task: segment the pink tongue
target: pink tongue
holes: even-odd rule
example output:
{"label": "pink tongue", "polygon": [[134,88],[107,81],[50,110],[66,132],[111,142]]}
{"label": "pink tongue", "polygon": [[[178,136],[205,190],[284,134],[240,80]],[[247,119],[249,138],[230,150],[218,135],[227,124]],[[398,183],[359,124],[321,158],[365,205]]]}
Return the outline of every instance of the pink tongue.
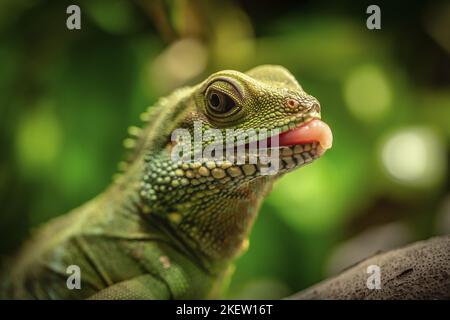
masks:
{"label": "pink tongue", "polygon": [[314,142],[319,142],[323,149],[330,149],[332,145],[332,141],[333,139],[331,130],[327,124],[322,121],[318,119],[314,119],[296,128],[291,130],[280,134],[279,139],[279,146],[286,146],[309,143]]}

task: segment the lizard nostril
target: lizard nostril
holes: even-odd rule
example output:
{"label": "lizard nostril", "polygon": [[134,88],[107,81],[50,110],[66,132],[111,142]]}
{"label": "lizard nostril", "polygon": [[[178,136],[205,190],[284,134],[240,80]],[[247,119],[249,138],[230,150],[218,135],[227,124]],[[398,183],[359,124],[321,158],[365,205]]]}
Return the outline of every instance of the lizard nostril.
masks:
{"label": "lizard nostril", "polygon": [[313,103],[312,108],[311,106],[311,111],[318,113],[320,113],[320,105],[317,103]]}

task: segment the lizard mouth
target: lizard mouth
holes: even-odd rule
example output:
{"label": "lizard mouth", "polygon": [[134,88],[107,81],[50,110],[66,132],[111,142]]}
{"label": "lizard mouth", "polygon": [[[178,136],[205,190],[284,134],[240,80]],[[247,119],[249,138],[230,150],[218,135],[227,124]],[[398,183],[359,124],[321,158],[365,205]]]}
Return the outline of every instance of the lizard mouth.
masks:
{"label": "lizard mouth", "polygon": [[[273,160],[273,152],[277,150],[278,167],[281,173],[288,171],[309,163],[322,156],[326,150],[331,148],[333,139],[332,132],[329,126],[318,118],[311,118],[295,127],[265,140],[265,144],[261,144],[262,140],[257,140],[258,149],[264,152],[260,154],[254,152],[245,152],[245,158],[241,159],[242,163],[246,163],[252,156],[256,161],[256,170],[259,171]],[[249,143],[245,143],[245,148],[250,147]],[[278,145],[272,144],[278,140]]]}
{"label": "lizard mouth", "polygon": [[[190,167],[197,170],[202,166],[202,171],[195,174],[198,179],[217,179],[225,181],[232,178],[240,178],[251,179],[254,177],[267,174],[266,169],[269,167],[273,169],[270,174],[284,173],[314,161],[323,155],[325,151],[331,148],[333,139],[332,132],[329,126],[318,118],[310,118],[290,129],[273,136],[260,140],[253,141],[253,148],[251,142],[249,142],[223,149],[222,153],[218,155],[213,150],[212,158],[208,157],[202,158],[201,161],[187,164],[180,164],[184,170]],[[232,155],[232,160],[228,160],[228,155]],[[218,150],[222,145],[216,145]]]}
{"label": "lizard mouth", "polygon": [[[289,171],[296,168],[309,163],[322,156],[326,150],[330,149],[332,145],[333,137],[330,127],[324,122],[317,118],[314,118],[302,123],[298,126],[293,128],[278,135],[278,147],[281,172]],[[270,146],[270,139],[268,148],[273,150],[274,146]]]}
{"label": "lizard mouth", "polygon": [[[264,150],[265,148],[272,149],[276,147],[272,145],[272,139],[278,140],[278,148],[282,150],[289,148],[295,148],[295,146],[302,146],[313,145],[323,153],[332,147],[333,136],[330,127],[323,121],[317,118],[312,118],[312,119],[302,123],[298,126],[266,139],[266,147],[262,147]],[[249,143],[245,143],[245,147],[249,147]],[[258,145],[260,146],[261,141],[257,141]]]}
{"label": "lizard mouth", "polygon": [[280,134],[278,138],[279,138],[279,146],[281,147],[285,146],[289,147],[297,145],[303,145],[317,143],[323,152],[331,148],[333,139],[332,132],[329,126],[324,122],[317,118],[311,120],[303,123],[299,126],[287,131]]}
{"label": "lizard mouth", "polygon": [[333,137],[330,127],[324,122],[317,118],[314,118],[278,135],[280,162],[281,171],[288,171],[309,163],[322,156],[326,150],[331,149]]}
{"label": "lizard mouth", "polygon": [[319,119],[316,118],[304,123],[297,127],[288,131],[284,132],[279,135],[279,146],[290,146],[300,144],[304,144],[309,143],[318,142],[323,149],[326,150],[331,148],[333,139],[331,130],[329,126],[324,122]]}
{"label": "lizard mouth", "polygon": [[[298,126],[271,137],[277,139],[278,139],[278,147],[292,147],[296,145],[317,144],[324,152],[332,147],[333,136],[330,127],[323,121],[317,118],[314,118],[310,120],[302,123]],[[267,138],[266,142],[267,148],[273,147],[271,144],[271,139]],[[245,146],[248,147],[250,143],[246,143]],[[258,140],[258,145],[261,143]]]}

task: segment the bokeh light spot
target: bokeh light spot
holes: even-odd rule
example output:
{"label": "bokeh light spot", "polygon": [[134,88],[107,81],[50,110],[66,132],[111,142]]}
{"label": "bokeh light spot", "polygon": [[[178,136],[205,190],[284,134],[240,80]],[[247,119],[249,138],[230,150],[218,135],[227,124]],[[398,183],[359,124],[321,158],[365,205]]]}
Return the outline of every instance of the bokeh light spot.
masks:
{"label": "bokeh light spot", "polygon": [[194,39],[187,38],[176,41],[172,44],[158,57],[150,64],[150,79],[152,84],[157,85],[162,92],[168,91],[185,83],[202,73],[205,69],[208,58],[208,54],[205,46],[201,41]]}
{"label": "bokeh light spot", "polygon": [[377,66],[365,65],[356,68],[352,71],[346,80],[344,86],[344,98],[349,111],[357,118],[365,122],[372,123],[380,120],[386,116],[390,108],[392,97],[391,88],[383,72]]}
{"label": "bokeh light spot", "polygon": [[291,173],[276,182],[274,189],[268,199],[275,212],[288,221],[289,225],[304,231],[305,230],[319,232],[327,229],[334,224],[339,216],[336,212],[340,205],[336,205],[333,189],[334,186],[330,177],[330,168],[329,164],[321,158],[321,162],[316,164],[307,166]]}
{"label": "bokeh light spot", "polygon": [[416,186],[429,186],[437,184],[443,176],[446,166],[445,149],[445,145],[439,135],[427,128],[408,128],[394,134],[385,142],[382,148],[381,156],[383,165],[390,176],[401,183]]}
{"label": "bokeh light spot", "polygon": [[34,172],[38,170],[48,168],[56,158],[61,145],[61,129],[58,121],[54,114],[46,110],[36,111],[26,116],[19,122],[16,138],[16,149],[18,160],[24,170]]}

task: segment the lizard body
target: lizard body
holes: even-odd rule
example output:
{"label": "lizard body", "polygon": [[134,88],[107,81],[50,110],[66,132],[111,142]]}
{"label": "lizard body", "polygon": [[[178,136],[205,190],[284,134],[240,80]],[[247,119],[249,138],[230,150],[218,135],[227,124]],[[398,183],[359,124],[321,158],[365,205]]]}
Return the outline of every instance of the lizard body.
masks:
{"label": "lizard body", "polygon": [[[167,97],[161,99],[143,115],[146,125],[141,129],[133,128],[132,133],[138,137],[132,142],[133,150],[122,173],[108,189],[82,206],[50,222],[38,231],[26,244],[4,275],[1,297],[9,298],[42,299],[178,299],[213,298],[220,295],[232,270],[233,261],[247,246],[249,233],[262,201],[276,178],[321,156],[331,145],[331,130],[320,120],[320,107],[318,101],[304,91],[292,75],[284,67],[267,65],[255,68],[245,73],[227,70],[215,73],[198,85],[177,90]],[[218,129],[225,134],[227,129],[255,130],[260,133],[264,129],[280,129],[280,146],[267,147],[278,152],[279,172],[269,175],[262,174],[267,165],[258,156],[255,164],[233,162],[220,158],[201,158],[190,162],[176,161],[172,158],[172,151],[178,144],[171,139],[173,131],[180,128],[196,136],[195,122],[202,125],[201,133],[208,129]],[[81,271],[81,290],[68,290],[66,268],[71,265],[79,266]],[[201,150],[213,144],[206,140],[200,143]],[[248,145],[252,140],[247,137],[244,141]],[[253,155],[245,153],[246,160]],[[194,140],[193,154],[197,151]]]}

